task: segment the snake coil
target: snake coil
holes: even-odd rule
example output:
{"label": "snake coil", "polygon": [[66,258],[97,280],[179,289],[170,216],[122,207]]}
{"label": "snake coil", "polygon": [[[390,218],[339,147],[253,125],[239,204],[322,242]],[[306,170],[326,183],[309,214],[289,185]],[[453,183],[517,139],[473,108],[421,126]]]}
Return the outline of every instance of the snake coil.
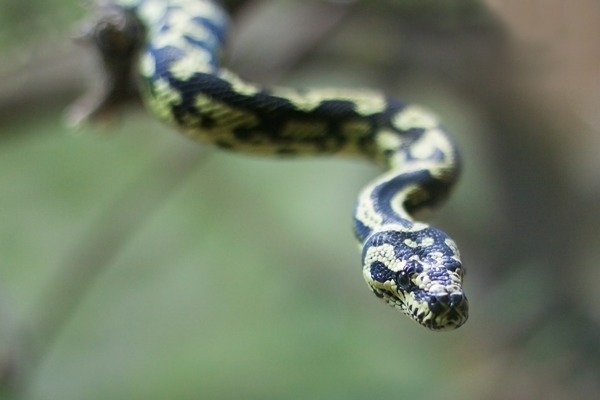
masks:
{"label": "snake coil", "polygon": [[226,149],[249,153],[273,155],[338,154],[358,155],[378,163],[387,171],[364,188],[359,195],[354,216],[354,231],[362,250],[363,277],[375,295],[431,330],[449,330],[461,326],[467,319],[469,305],[461,285],[464,271],[456,244],[444,232],[413,219],[412,215],[419,210],[437,205],[445,198],[458,175],[459,159],[456,148],[436,117],[423,108],[386,97],[377,92],[335,89],[296,90],[285,88],[267,88],[247,82],[228,70],[219,67],[218,54],[224,43],[229,18],[217,0],[110,0],[113,11],[129,14],[139,25],[141,30],[119,28],[122,35],[133,35],[131,42],[141,41],[137,62],[144,101],[153,114],[192,138]]}

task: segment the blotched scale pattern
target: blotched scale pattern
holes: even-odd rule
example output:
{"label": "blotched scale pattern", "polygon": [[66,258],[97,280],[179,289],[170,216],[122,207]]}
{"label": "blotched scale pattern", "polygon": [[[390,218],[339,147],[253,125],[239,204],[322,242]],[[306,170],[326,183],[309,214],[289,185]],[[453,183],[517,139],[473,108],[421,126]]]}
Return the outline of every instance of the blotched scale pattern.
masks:
{"label": "blotched scale pattern", "polygon": [[286,88],[268,88],[248,82],[218,65],[229,22],[226,13],[216,0],[114,0],[115,5],[135,14],[146,30],[146,44],[140,55],[140,71],[146,103],[155,115],[192,138],[234,151],[272,155],[345,154],[367,158],[385,167],[387,171],[362,190],[355,209],[354,230],[362,249],[363,276],[375,294],[426,327],[435,330],[454,329],[467,320],[468,304],[461,285],[464,271],[456,245],[444,232],[413,219],[414,212],[437,205],[445,198],[458,175],[459,165],[457,150],[436,117],[421,107],[389,98],[375,91],[321,88],[302,90]]}

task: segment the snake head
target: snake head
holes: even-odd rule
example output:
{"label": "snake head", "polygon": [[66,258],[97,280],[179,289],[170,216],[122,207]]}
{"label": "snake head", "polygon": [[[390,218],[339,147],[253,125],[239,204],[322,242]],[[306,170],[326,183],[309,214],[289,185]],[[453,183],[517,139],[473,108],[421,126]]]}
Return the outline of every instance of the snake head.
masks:
{"label": "snake head", "polygon": [[455,329],[465,323],[468,317],[468,302],[462,287],[462,281],[464,273],[456,244],[443,231],[421,224],[416,224],[409,229],[397,228],[375,232],[367,239],[363,248],[363,274],[367,283],[375,294],[392,306],[400,310],[423,326],[436,331]]}

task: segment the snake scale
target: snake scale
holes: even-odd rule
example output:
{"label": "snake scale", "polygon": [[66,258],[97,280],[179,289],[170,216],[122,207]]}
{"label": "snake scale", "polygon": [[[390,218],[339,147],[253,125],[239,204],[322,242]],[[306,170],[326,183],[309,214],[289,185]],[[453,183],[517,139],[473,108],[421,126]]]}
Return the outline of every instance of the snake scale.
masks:
{"label": "snake scale", "polygon": [[325,89],[298,90],[280,87],[267,88],[246,81],[230,71],[219,66],[219,55],[224,44],[230,18],[217,0],[107,0],[104,6],[112,13],[127,15],[138,29],[131,29],[131,24],[113,24],[108,33],[121,35],[115,48],[119,48],[124,38],[140,45],[135,55],[142,95],[148,109],[156,116],[190,137],[228,150],[265,155],[285,155],[342,154],[359,156],[380,164],[387,170],[363,189],[359,195],[354,214],[354,231],[362,252],[363,277],[375,295],[431,330],[451,330],[464,324],[468,315],[468,304],[462,285],[464,271],[456,244],[443,231],[413,219],[416,212],[436,205],[446,198],[459,173],[459,156],[455,146],[435,115],[421,107],[384,96],[378,92],[365,90]]}

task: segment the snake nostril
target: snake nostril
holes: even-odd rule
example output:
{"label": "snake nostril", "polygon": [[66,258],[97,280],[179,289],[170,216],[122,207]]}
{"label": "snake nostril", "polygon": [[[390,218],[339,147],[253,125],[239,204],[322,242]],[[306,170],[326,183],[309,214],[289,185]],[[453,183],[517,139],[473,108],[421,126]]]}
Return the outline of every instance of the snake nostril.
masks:
{"label": "snake nostril", "polygon": [[465,296],[461,293],[455,293],[449,296],[449,303],[451,307],[454,307],[459,305],[465,300]]}
{"label": "snake nostril", "polygon": [[442,294],[436,295],[431,296],[428,302],[429,309],[433,312],[440,312],[446,309],[450,308],[459,307],[463,304],[465,300],[465,296],[461,293],[454,293],[450,295],[446,294]]}
{"label": "snake nostril", "polygon": [[437,295],[431,296],[428,302],[428,306],[430,310],[434,313],[438,313],[442,311],[446,308],[448,307],[448,296],[444,294],[445,295]]}

